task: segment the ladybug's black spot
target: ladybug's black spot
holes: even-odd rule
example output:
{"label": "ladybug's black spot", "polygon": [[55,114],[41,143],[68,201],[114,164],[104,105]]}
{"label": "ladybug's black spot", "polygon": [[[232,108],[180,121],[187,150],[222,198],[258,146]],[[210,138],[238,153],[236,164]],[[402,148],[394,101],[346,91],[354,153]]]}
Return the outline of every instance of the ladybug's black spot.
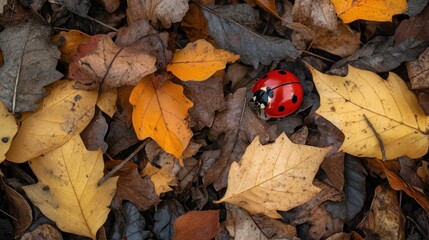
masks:
{"label": "ladybug's black spot", "polygon": [[261,79],[265,79],[268,78],[268,75],[264,75]]}
{"label": "ladybug's black spot", "polygon": [[285,109],[285,107],[283,106],[279,106],[278,109],[279,112],[283,112]]}
{"label": "ladybug's black spot", "polygon": [[298,101],[298,97],[295,95],[293,95],[292,98],[292,103],[294,104]]}
{"label": "ladybug's black spot", "polygon": [[277,72],[282,75],[286,75],[288,73],[285,71],[281,70]]}

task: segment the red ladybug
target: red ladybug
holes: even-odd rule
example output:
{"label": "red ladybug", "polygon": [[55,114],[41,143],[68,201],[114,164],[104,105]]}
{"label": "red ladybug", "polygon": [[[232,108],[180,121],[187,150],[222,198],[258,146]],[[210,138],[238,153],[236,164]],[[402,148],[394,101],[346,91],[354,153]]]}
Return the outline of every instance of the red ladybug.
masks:
{"label": "red ladybug", "polygon": [[298,109],[303,100],[303,88],[298,78],[292,73],[286,70],[273,70],[259,78],[252,88],[253,96],[253,100],[257,106],[264,110],[265,114],[271,117],[284,117],[292,113]]}

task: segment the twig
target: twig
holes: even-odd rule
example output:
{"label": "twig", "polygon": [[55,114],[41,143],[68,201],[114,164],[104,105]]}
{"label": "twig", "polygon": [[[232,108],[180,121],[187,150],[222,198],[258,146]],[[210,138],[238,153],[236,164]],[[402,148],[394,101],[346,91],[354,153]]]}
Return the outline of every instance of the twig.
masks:
{"label": "twig", "polygon": [[111,177],[117,172],[130,160],[148,143],[149,139],[147,139],[143,141],[138,148],[133,151],[129,156],[114,168],[108,173],[98,182],[98,186],[102,185],[107,179]]}
{"label": "twig", "polygon": [[17,93],[18,84],[20,76],[21,70],[21,66],[22,60],[23,62],[22,55],[18,66],[18,70],[15,81],[14,92],[12,102],[12,113],[15,114],[16,105]]}
{"label": "twig", "polygon": [[332,60],[319,55],[306,50],[301,50],[302,52],[313,56],[329,62],[334,63],[336,62]]}
{"label": "twig", "polygon": [[380,148],[382,155],[382,160],[383,162],[386,161],[387,158],[386,157],[385,148],[382,140],[380,136],[376,131],[374,127],[364,113],[364,118],[367,124],[370,128],[374,134],[377,140],[380,147]]}
{"label": "twig", "polygon": [[429,237],[427,233],[425,231],[415,220],[408,216],[406,216],[407,219],[413,223],[414,223],[414,224],[417,228],[421,235]]}
{"label": "twig", "polygon": [[11,215],[1,209],[0,208],[0,213],[2,213],[7,216],[14,220],[14,221],[18,221],[18,219]]}

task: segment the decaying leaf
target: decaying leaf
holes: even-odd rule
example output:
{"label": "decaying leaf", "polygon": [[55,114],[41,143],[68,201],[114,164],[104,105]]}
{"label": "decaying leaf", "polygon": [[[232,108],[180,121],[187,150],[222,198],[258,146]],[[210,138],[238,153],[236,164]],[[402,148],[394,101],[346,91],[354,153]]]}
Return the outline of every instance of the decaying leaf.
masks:
{"label": "decaying leaf", "polygon": [[222,49],[215,49],[210,43],[203,39],[188,44],[184,49],[176,51],[171,62],[167,67],[167,71],[171,71],[175,76],[184,81],[191,80],[200,81],[208,79],[211,76],[217,71],[225,68],[227,63],[232,63],[239,59],[239,56],[235,54]]}
{"label": "decaying leaf", "polygon": [[109,206],[116,190],[117,177],[108,179],[103,185],[98,186],[98,181],[102,178],[104,168],[103,155],[100,150],[96,151],[87,151],[79,135],[76,135],[62,146],[30,161],[30,166],[40,182],[36,184],[23,187],[26,194],[35,205],[63,231],[85,236],[95,239],[97,230],[103,225],[106,220],[110,210]]}
{"label": "decaying leaf", "polygon": [[341,18],[345,23],[349,23],[358,19],[361,19],[373,21],[392,21],[392,16],[396,14],[400,14],[406,12],[408,8],[406,0],[385,0],[381,1],[367,0],[331,0],[331,1],[335,7],[336,12],[339,18]]}
{"label": "decaying leaf", "polygon": [[[394,73],[390,73],[387,82],[374,73],[349,66],[349,74],[345,77],[334,76],[321,73],[310,67],[316,87],[321,97],[321,106],[316,112],[337,126],[345,134],[345,139],[340,149],[351,155],[382,158],[380,147],[376,137],[370,127],[365,120],[365,115],[382,139],[386,153],[387,159],[393,159],[405,155],[411,158],[419,158],[428,152],[429,140],[426,134],[428,123],[427,118],[417,101],[415,95],[409,91],[403,80]],[[413,142],[413,148],[408,147],[409,142]]]}
{"label": "decaying leaf", "polygon": [[62,234],[61,233],[58,229],[53,226],[49,224],[42,224],[32,231],[26,233],[22,236],[21,240],[32,240],[36,239],[53,240],[63,240]]}
{"label": "decaying leaf", "polygon": [[78,82],[78,87],[85,89],[97,89],[101,83],[109,87],[119,87],[125,85],[134,85],[138,83],[142,77],[154,72],[156,70],[155,65],[156,59],[145,51],[129,47],[125,48],[121,48],[115,45],[110,37],[106,35],[96,35],[91,37],[87,44],[78,46],[78,52],[73,61],[69,67],[69,76]]}
{"label": "decaying leaf", "polygon": [[16,135],[6,156],[9,161],[21,163],[46,153],[62,145],[68,141],[75,135],[81,133],[91,120],[94,114],[97,97],[97,92],[91,91],[78,90],[74,89],[72,81],[63,80],[53,84],[49,94],[40,104],[38,109],[23,120],[17,135]]}
{"label": "decaying leaf", "polygon": [[429,6],[425,3],[426,6],[421,13],[415,16],[408,19],[403,20],[396,29],[394,39],[395,37],[395,44],[399,44],[408,39],[423,40],[429,40],[429,29],[426,27],[429,23]]}
{"label": "decaying leaf", "polygon": [[273,218],[278,218],[282,217],[275,210],[281,210],[286,211],[295,207],[307,201],[321,190],[312,184],[313,179],[321,163],[328,152],[330,148],[318,148],[310,146],[293,144],[284,133],[278,137],[274,143],[266,145],[260,145],[258,137],[248,146],[245,153],[239,163],[234,162],[231,166],[228,177],[228,187],[224,197],[218,201],[232,203],[245,209],[254,214],[264,214]]}
{"label": "decaying leaf", "polygon": [[12,27],[8,27],[0,33],[0,47],[5,61],[4,65],[0,67],[0,78],[2,79],[0,83],[0,98],[10,111],[17,112],[33,111],[37,107],[36,102],[45,96],[46,92],[43,87],[61,78],[62,74],[55,69],[60,56],[60,52],[57,47],[49,43],[51,31],[50,27],[44,25],[33,21],[31,21]]}
{"label": "decaying leaf", "polygon": [[209,210],[207,211],[190,211],[183,215],[177,218],[174,222],[174,240],[210,240],[214,238],[220,230],[219,215],[219,210]]}
{"label": "decaying leaf", "polygon": [[52,37],[52,41],[58,45],[59,45],[59,50],[61,51],[61,55],[60,60],[68,64],[70,64],[73,60],[73,58],[77,52],[78,48],[78,46],[82,44],[86,44],[90,40],[90,36],[80,31],[76,30],[71,30],[67,32],[63,31],[62,31]]}
{"label": "decaying leaf", "polygon": [[409,78],[410,78],[412,89],[420,89],[429,88],[429,48],[426,48],[426,50],[422,52],[417,60],[410,62],[409,61],[406,65],[407,69]]}
{"label": "decaying leaf", "polygon": [[145,167],[141,173],[142,176],[147,176],[151,178],[149,179],[153,182],[156,194],[159,196],[163,193],[168,192],[173,190],[169,185],[169,184],[174,178],[174,176],[171,176],[169,169],[165,168],[160,169],[153,166],[149,163],[145,166]]}
{"label": "decaying leaf", "polygon": [[95,113],[95,115],[91,121],[81,133],[81,137],[86,147],[89,151],[95,151],[99,149],[104,153],[105,153],[108,147],[108,145],[104,140],[105,136],[108,131],[108,125],[105,118],[101,112],[101,111],[97,109]]}
{"label": "decaying leaf", "polygon": [[[207,20],[209,25],[209,31],[212,37],[215,41],[218,47],[234,52],[240,55],[240,58],[243,63],[251,65],[256,69],[260,63],[268,66],[273,61],[277,61],[288,57],[294,59],[299,56],[300,52],[296,50],[290,41],[283,38],[272,37],[260,34],[251,29],[244,26],[232,20],[231,14],[234,14],[225,10],[231,6],[216,6],[218,7],[203,8],[203,13]],[[244,4],[237,4],[235,8],[246,8],[250,5]]]}
{"label": "decaying leaf", "polygon": [[170,27],[172,23],[180,22],[185,15],[189,8],[187,0],[149,0],[145,1],[137,0],[127,0],[128,7],[127,10],[127,17],[129,23],[133,22],[139,19],[143,19],[150,20],[152,24],[156,24],[159,20],[162,26],[166,28]]}
{"label": "decaying leaf", "polygon": [[18,127],[14,117],[8,110],[1,100],[0,102],[0,122],[2,123],[0,126],[0,163],[4,161],[5,159],[5,155],[6,153],[9,149],[13,139],[18,130]]}
{"label": "decaying leaf", "polygon": [[185,32],[187,37],[189,38],[190,42],[194,42],[200,39],[204,39],[213,44],[213,39],[209,36],[208,25],[207,21],[199,7],[195,4],[191,3],[189,5],[189,10],[186,14],[181,22],[181,27]]}
{"label": "decaying leaf", "polygon": [[181,215],[185,213],[183,206],[175,199],[166,200],[157,206],[157,210],[154,215],[154,219],[153,230],[159,239],[173,239],[174,233],[174,221]]}
{"label": "decaying leaf", "polygon": [[140,82],[133,90],[130,96],[130,103],[134,106],[133,115],[133,125],[137,135],[140,140],[150,137],[156,141],[166,152],[173,154],[177,158],[182,159],[182,154],[192,137],[192,133],[186,120],[188,114],[188,110],[193,104],[183,94],[183,88],[175,84],[170,81],[166,81],[161,88],[155,88],[150,77],[145,77]]}
{"label": "decaying leaf", "polygon": [[368,213],[365,218],[358,226],[358,228],[372,232],[372,233],[382,237],[384,239],[405,239],[405,218],[402,212],[398,199],[397,193],[391,189],[387,189],[380,185],[376,187],[373,200],[371,204],[371,209]]}
{"label": "decaying leaf", "polygon": [[226,204],[227,214],[226,226],[231,236],[233,236],[235,240],[246,240],[250,239],[261,240],[269,240],[259,228],[248,213],[243,209],[237,206],[231,205],[233,204]]}

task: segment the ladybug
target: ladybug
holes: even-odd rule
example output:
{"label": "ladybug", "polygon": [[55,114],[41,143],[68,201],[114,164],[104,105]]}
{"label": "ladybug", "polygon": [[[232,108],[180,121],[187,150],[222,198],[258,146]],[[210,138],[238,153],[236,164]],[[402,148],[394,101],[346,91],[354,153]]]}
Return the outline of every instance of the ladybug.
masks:
{"label": "ladybug", "polygon": [[253,97],[252,101],[267,115],[271,117],[284,117],[292,113],[298,109],[303,100],[303,94],[304,92],[301,84],[298,78],[290,71],[279,69],[281,70],[274,70],[267,73],[258,79],[252,88]]}

